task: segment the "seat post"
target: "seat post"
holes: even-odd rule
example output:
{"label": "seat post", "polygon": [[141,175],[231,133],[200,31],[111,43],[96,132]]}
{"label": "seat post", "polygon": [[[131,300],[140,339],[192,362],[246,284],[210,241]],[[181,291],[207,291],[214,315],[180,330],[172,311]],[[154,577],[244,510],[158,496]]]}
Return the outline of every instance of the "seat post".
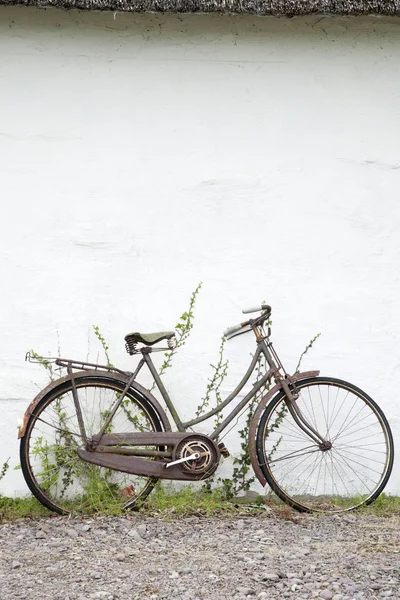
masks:
{"label": "seat post", "polygon": [[166,404],[179,431],[186,431],[184,427],[177,411],[163,384],[159,375],[152,360],[151,361],[150,353],[152,352],[152,348],[148,347],[145,347],[140,350],[147,365],[162,396]]}

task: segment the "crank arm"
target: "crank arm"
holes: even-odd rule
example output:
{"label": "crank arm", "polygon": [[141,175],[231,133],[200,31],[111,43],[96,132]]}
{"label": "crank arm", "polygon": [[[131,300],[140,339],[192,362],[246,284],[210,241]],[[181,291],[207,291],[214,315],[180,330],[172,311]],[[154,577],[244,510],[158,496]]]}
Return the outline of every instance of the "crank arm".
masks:
{"label": "crank arm", "polygon": [[186,462],[191,460],[195,460],[201,457],[199,452],[195,452],[195,453],[181,459],[168,463],[165,464],[165,468],[168,468],[172,466]]}

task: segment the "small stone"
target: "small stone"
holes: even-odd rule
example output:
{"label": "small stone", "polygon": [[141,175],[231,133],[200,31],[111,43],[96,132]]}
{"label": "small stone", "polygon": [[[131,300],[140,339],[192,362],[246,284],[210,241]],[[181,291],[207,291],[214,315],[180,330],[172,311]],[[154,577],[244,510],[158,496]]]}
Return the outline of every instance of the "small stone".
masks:
{"label": "small stone", "polygon": [[35,538],[38,539],[45,539],[47,536],[45,532],[43,531],[38,531],[36,534]]}
{"label": "small stone", "polygon": [[77,529],[69,528],[67,529],[65,529],[65,533],[70,537],[73,538],[77,538],[79,534],[78,533],[76,530]]}
{"label": "small stone", "polygon": [[172,579],[178,579],[179,577],[179,573],[175,571],[172,571],[169,576]]}
{"label": "small stone", "polygon": [[380,590],[382,587],[382,585],[377,583],[373,583],[368,586],[373,590]]}
{"label": "small stone", "polygon": [[86,524],[81,527],[82,531],[86,532],[90,531],[91,527],[90,525]]}
{"label": "small stone", "polygon": [[264,553],[258,553],[254,555],[254,558],[258,560],[265,560],[266,556]]}
{"label": "small stone", "polygon": [[141,536],[145,534],[147,530],[147,528],[145,524],[139,524],[136,529]]}
{"label": "small stone", "polygon": [[48,544],[49,549],[50,548],[55,548],[64,547],[66,543],[64,540],[58,540],[50,542]]}
{"label": "small stone", "polygon": [[324,600],[331,600],[333,597],[333,592],[327,589],[323,589],[319,594],[319,597],[323,599]]}
{"label": "small stone", "polygon": [[128,536],[139,542],[143,541],[142,538],[137,530],[138,529],[132,529],[128,532]]}
{"label": "small stone", "polygon": [[237,592],[246,595],[244,596],[253,595],[256,593],[254,589],[253,588],[245,587],[241,587],[241,586],[237,588]]}
{"label": "small stone", "polygon": [[52,573],[56,573],[58,570],[58,568],[53,566],[49,566],[45,568],[46,572]]}
{"label": "small stone", "polygon": [[244,529],[244,524],[245,526],[244,520],[238,520],[237,525],[237,529],[241,531],[242,530]]}
{"label": "small stone", "polygon": [[118,553],[115,555],[115,559],[120,562],[123,562],[125,559],[125,555],[122,553]]}
{"label": "small stone", "polygon": [[269,600],[269,597],[267,593],[266,592],[262,592],[256,597],[260,600]]}
{"label": "small stone", "polygon": [[181,573],[184,574],[188,574],[192,573],[192,569],[189,567],[185,567],[181,569]]}
{"label": "small stone", "polygon": [[335,594],[332,599],[333,600],[343,600],[344,596],[343,594]]}
{"label": "small stone", "polygon": [[17,569],[21,567],[22,565],[19,561],[15,560],[13,561],[12,562],[12,569]]}
{"label": "small stone", "polygon": [[278,574],[276,573],[267,573],[262,575],[263,580],[272,581],[278,581],[280,578]]}
{"label": "small stone", "polygon": [[343,521],[347,522],[348,523],[355,523],[357,521],[357,517],[354,515],[347,515],[343,517]]}

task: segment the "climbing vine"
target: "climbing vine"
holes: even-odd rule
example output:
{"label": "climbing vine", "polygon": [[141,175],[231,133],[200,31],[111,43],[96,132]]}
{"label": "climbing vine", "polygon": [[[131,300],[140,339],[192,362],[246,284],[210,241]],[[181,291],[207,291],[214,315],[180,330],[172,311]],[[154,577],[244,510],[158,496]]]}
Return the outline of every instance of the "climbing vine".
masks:
{"label": "climbing vine", "polygon": [[[233,459],[232,477],[207,480],[203,487],[207,489],[211,489],[212,484],[221,487],[227,497],[235,496],[241,492],[249,490],[255,478],[252,472],[248,444],[248,436],[250,424],[259,401],[269,388],[267,382],[257,393],[245,409],[246,413],[244,424],[239,431],[240,443],[240,452]],[[226,337],[222,337],[219,346],[217,359],[215,363],[210,364],[211,374],[207,381],[206,389],[196,410],[196,418],[217,407],[222,403],[221,387],[228,373],[229,361],[224,357],[226,341]],[[175,342],[174,347],[165,352],[163,361],[159,369],[159,376],[163,375],[172,365],[173,358],[179,348],[183,347],[188,340],[194,325],[196,302],[202,286],[201,281],[191,294],[187,310],[182,313],[175,327]],[[109,346],[98,325],[93,325],[93,331],[103,350],[108,366],[113,366],[110,356]],[[32,350],[30,355],[42,365],[51,380],[57,378],[52,362]],[[267,369],[264,356],[260,355],[255,370],[256,379],[253,384],[257,383],[264,375]],[[130,421],[139,427],[138,417],[131,414],[129,406],[131,400],[127,397],[122,404],[122,408]],[[37,451],[42,456],[45,468],[50,468],[48,447],[38,445]],[[319,332],[309,343],[300,356],[296,368],[297,373],[300,368],[301,362],[319,337]],[[279,426],[285,416],[287,409],[285,403],[270,428],[271,432]],[[221,410],[215,415],[214,424],[215,428],[219,426],[223,418],[223,414]],[[8,466],[8,460],[0,472],[0,479],[5,476]],[[281,440],[277,440],[276,446],[271,451],[270,457],[275,451]],[[67,428],[64,422],[61,430],[67,434]],[[54,458],[58,461],[62,460],[56,453]],[[73,444],[68,439],[71,449]],[[151,391],[156,386],[154,382]],[[60,412],[60,422],[63,416]]]}

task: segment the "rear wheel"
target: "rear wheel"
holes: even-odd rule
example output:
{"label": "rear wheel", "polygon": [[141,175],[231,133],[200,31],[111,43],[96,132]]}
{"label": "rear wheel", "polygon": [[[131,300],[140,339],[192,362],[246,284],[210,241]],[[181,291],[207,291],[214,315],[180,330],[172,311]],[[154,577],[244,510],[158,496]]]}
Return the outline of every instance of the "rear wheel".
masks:
{"label": "rear wheel", "polygon": [[[22,470],[26,481],[33,494],[44,506],[60,514],[74,512],[87,513],[99,510],[116,510],[134,507],[151,492],[157,480],[111,470],[81,460],[77,453],[78,448],[84,448],[73,399],[71,382],[67,381],[54,389],[39,402],[28,422],[25,435],[21,440],[20,455]],[[125,383],[99,376],[79,378],[75,380],[86,433],[89,438],[99,431],[105,419],[125,388]],[[156,412],[149,402],[132,388],[127,394],[112,420],[108,432],[162,431],[162,425]]]}
{"label": "rear wheel", "polygon": [[393,440],[389,425],[382,411],[372,399],[357,387],[341,380],[329,378],[314,378],[295,383],[300,396],[295,402],[306,420],[330,443],[323,449],[298,427],[284,402],[284,393],[280,392],[273,398],[263,414],[258,428],[256,445],[259,463],[269,485],[282,500],[299,511],[308,512],[320,511],[337,512],[349,510],[374,501],[383,490],[389,478],[393,466],[394,454]]}

